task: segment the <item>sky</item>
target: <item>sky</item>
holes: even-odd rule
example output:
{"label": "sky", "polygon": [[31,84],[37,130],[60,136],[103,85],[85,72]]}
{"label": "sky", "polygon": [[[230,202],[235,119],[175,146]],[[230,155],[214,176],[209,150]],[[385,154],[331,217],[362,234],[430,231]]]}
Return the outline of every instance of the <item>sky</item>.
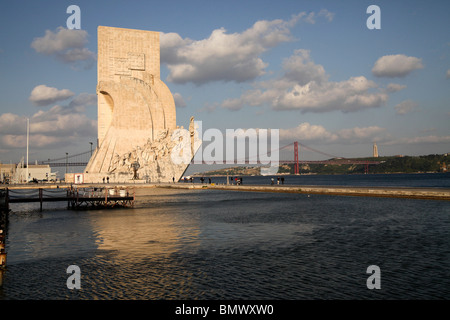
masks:
{"label": "sky", "polygon": [[[108,26],[160,32],[161,60],[161,77],[173,94],[176,104],[178,125],[188,127],[190,115],[202,123],[202,129],[217,128],[222,131],[241,128],[279,129],[281,147],[297,141],[311,148],[300,148],[300,160],[321,160],[330,155],[349,158],[371,156],[373,143],[377,143],[379,156],[440,154],[450,152],[450,34],[450,1],[321,1],[267,0],[249,1],[137,1],[100,0],[82,1],[2,1],[0,7],[0,159],[3,163],[17,163],[26,153],[27,118],[30,122],[30,161],[58,158],[90,150],[90,142],[97,141],[97,107],[96,103],[97,65],[97,26]],[[66,20],[72,15],[66,11],[71,4],[80,7],[80,30],[68,30]],[[366,11],[371,4],[379,7],[379,20],[372,20],[374,11]],[[294,160],[292,147],[281,154],[279,158]],[[380,23],[380,29],[368,29],[367,20]]]}

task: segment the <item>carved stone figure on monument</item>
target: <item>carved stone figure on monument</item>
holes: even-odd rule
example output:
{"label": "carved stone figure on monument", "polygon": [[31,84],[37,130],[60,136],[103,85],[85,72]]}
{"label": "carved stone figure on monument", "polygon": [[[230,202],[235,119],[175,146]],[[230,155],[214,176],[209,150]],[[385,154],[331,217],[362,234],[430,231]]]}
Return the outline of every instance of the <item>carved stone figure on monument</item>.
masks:
{"label": "carved stone figure on monument", "polygon": [[191,151],[191,155],[194,156],[194,136],[195,132],[194,121],[194,117],[192,116],[191,115],[189,129],[190,135]]}
{"label": "carved stone figure on monument", "polygon": [[119,155],[116,153],[113,160],[109,170],[109,174],[110,173],[114,172],[119,166],[120,164],[120,159],[121,159]]}

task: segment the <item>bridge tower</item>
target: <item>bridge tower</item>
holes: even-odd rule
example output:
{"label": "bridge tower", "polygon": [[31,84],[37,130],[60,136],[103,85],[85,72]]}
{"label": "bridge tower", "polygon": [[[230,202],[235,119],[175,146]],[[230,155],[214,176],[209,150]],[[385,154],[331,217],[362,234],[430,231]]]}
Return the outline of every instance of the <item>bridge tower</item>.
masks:
{"label": "bridge tower", "polygon": [[298,148],[298,143],[296,140],[294,143],[294,174],[299,174],[299,165]]}

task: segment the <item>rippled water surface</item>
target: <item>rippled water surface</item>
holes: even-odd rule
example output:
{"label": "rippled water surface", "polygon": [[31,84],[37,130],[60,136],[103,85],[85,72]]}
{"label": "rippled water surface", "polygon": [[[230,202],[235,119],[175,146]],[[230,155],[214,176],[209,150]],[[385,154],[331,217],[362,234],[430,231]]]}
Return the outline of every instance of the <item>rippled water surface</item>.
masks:
{"label": "rippled water surface", "polygon": [[[14,205],[10,214],[7,243],[8,264],[0,291],[0,299],[290,299],[450,299],[450,202],[439,201],[329,196],[315,195],[239,192],[211,190],[189,190],[147,189],[147,195],[140,195],[134,209],[71,211],[65,210],[64,203],[44,205],[44,212],[38,212],[35,204]],[[81,270],[81,290],[70,290],[65,286],[68,275],[66,270],[69,265],[78,265]],[[368,290],[366,284],[369,275],[365,271],[372,264],[381,268],[381,290]]]}

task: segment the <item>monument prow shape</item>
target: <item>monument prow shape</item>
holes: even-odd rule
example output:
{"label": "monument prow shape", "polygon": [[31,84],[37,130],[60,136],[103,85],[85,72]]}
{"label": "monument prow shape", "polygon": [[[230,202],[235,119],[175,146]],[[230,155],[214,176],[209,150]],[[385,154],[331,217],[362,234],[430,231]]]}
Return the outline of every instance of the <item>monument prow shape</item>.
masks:
{"label": "monument prow shape", "polygon": [[[133,180],[153,182],[172,182],[173,179],[178,180],[183,174],[201,143],[191,116],[190,131],[176,126],[176,111],[173,97],[169,89],[160,79],[160,48],[158,32],[98,26],[98,81],[97,85],[98,107],[98,145],[85,170],[84,182],[101,182],[106,177],[111,182],[127,182]],[[173,161],[172,150],[188,153],[189,161]]]}

